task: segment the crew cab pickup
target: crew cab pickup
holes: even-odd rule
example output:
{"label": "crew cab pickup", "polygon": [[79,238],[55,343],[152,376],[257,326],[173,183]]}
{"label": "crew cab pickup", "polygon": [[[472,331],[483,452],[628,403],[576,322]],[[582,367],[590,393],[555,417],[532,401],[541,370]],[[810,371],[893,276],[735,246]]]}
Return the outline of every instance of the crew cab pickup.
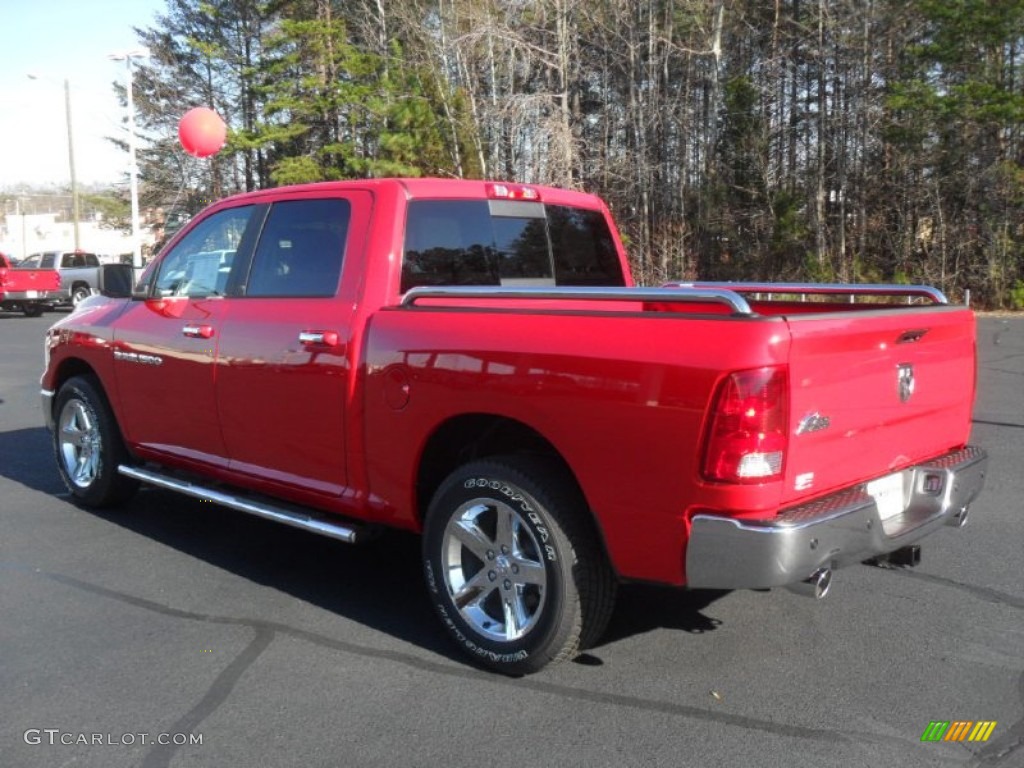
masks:
{"label": "crew cab pickup", "polygon": [[916,542],[944,526],[961,526],[984,481],[987,456],[969,442],[976,375],[974,314],[923,286],[678,284],[656,288],[635,287],[609,211],[595,196],[552,188],[480,181],[396,179],[325,183],[249,193],[215,203],[188,224],[141,275],[133,289],[89,298],[47,332],[42,399],[60,473],[75,501],[94,508],[124,502],[141,481],[353,543],[388,527],[420,532],[426,590],[445,631],[473,660],[506,673],[529,673],[597,642],[609,618],[618,584],[628,580],[713,589],[789,587],[823,597],[835,568],[873,558],[913,561]]}
{"label": "crew cab pickup", "polygon": [[50,251],[32,254],[25,260],[24,265],[44,269],[56,269],[60,276],[59,289],[53,297],[54,304],[75,306],[98,290],[98,275],[101,264],[96,254],[76,250],[64,252],[60,251]]}
{"label": "crew cab pickup", "polygon": [[0,252],[0,309],[11,311],[22,311],[26,316],[35,317],[40,316],[56,295],[60,286],[60,275],[54,270],[36,269],[26,266],[13,267],[7,256]]}

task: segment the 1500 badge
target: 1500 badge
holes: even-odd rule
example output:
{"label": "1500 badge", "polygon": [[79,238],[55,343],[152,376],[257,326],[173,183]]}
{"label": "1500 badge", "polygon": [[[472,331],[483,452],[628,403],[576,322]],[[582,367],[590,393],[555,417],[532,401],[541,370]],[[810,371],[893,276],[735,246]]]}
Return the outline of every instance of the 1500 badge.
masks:
{"label": "1500 badge", "polygon": [[113,354],[115,360],[157,366],[163,364],[163,357],[143,353],[127,352],[119,350],[115,350]]}

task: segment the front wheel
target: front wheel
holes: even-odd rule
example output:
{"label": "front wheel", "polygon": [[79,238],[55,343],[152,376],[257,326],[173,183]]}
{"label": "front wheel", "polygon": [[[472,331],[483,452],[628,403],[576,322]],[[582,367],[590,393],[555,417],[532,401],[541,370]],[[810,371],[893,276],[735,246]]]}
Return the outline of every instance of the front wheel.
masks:
{"label": "front wheel", "polygon": [[62,479],[75,500],[89,507],[113,506],[128,499],[138,487],[138,482],[118,473],[118,466],[129,459],[113,414],[97,380],[90,376],[75,376],[66,381],[58,392],[55,405],[56,426],[53,435],[55,457]]}
{"label": "front wheel", "polygon": [[484,666],[509,674],[528,674],[550,663],[572,658],[580,647],[596,640],[603,631],[612,612],[616,583],[578,491],[562,474],[531,458],[512,457],[471,463],[455,471],[441,486],[431,503],[424,529],[424,564],[429,594],[446,630],[461,649]]}

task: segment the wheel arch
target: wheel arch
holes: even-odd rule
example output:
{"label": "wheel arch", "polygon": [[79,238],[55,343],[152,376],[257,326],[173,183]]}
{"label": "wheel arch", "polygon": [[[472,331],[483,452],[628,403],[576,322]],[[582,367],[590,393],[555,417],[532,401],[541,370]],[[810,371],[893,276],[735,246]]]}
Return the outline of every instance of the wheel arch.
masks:
{"label": "wheel arch", "polygon": [[102,387],[103,383],[95,368],[83,359],[75,357],[68,357],[60,362],[52,379],[52,388],[55,392],[59,390],[67,380],[75,376],[90,376],[97,380]]}
{"label": "wheel arch", "polygon": [[602,528],[572,467],[556,446],[539,431],[522,421],[506,416],[484,413],[472,413],[452,417],[438,425],[427,440],[420,454],[415,481],[415,505],[417,518],[421,526],[432,498],[445,479],[460,466],[478,460],[497,457],[521,455],[539,457],[551,463],[551,467],[567,482],[580,499],[586,524],[592,527],[607,562],[612,565]]}
{"label": "wheel arch", "polygon": [[[92,378],[96,383],[100,395],[105,399],[113,414],[117,428],[120,433],[120,424],[108,383],[95,367],[80,357],[67,357],[58,363],[50,383],[50,388],[55,396],[67,381],[76,376],[86,376]],[[57,415],[52,410],[56,408],[56,397],[53,397],[50,404],[52,418]]]}

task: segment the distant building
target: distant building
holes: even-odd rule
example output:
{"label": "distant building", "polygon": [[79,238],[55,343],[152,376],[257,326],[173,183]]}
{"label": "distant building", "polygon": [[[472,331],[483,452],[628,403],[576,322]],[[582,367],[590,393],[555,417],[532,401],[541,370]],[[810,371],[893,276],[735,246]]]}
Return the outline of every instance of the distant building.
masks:
{"label": "distant building", "polygon": [[[0,225],[0,251],[18,260],[36,252],[57,250],[69,251],[74,249],[74,226],[71,221],[59,220],[60,213],[35,213],[27,214],[7,213]],[[79,238],[81,250],[98,254],[103,261],[118,262],[124,254],[132,254],[132,243],[130,235],[122,231],[104,226],[99,217],[88,220],[81,220],[79,224]],[[154,241],[154,233],[147,227],[143,225],[140,235],[143,252],[151,251]]]}

